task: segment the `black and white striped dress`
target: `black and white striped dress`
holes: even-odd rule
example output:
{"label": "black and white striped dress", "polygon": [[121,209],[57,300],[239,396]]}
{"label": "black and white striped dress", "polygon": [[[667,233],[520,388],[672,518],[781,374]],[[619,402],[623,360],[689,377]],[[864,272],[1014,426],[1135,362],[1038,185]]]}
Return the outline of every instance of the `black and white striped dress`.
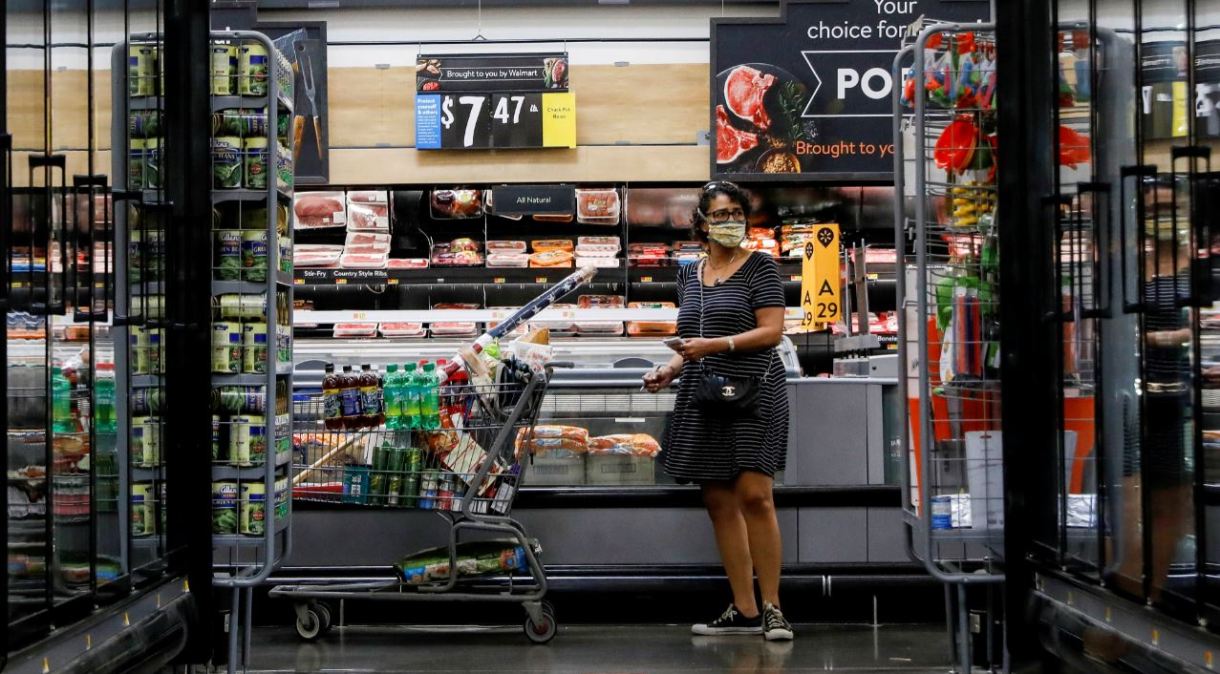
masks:
{"label": "black and white striped dress", "polygon": [[[767,376],[761,384],[759,403],[761,409],[757,417],[729,419],[704,415],[692,400],[699,380],[700,364],[684,364],[662,458],[663,466],[669,475],[681,482],[732,481],[743,471],[752,471],[771,476],[785,467],[789,415],[784,368],[777,351],[769,349],[761,352],[717,354],[704,359],[703,365],[715,373],[730,376]],[[768,254],[755,252],[721,285],[703,288],[701,301],[697,264],[686,264],[678,273],[679,300],[678,331],[682,338],[719,338],[746,332],[757,327],[755,309],[785,306],[783,287],[776,263]],[[703,332],[700,336],[700,312],[703,312]]]}

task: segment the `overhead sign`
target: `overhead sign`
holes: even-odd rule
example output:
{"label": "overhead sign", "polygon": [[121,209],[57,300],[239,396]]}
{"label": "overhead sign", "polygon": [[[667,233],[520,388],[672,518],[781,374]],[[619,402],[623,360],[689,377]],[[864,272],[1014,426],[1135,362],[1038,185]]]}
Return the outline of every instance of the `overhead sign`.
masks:
{"label": "overhead sign", "polygon": [[511,55],[459,55],[423,56],[418,58],[415,107],[416,148],[422,150],[575,147],[575,96],[568,89],[568,60],[566,54],[515,54]]}
{"label": "overhead sign", "polygon": [[991,0],[785,0],[780,19],[713,19],[711,43],[713,75],[711,86],[713,143],[712,174],[719,177],[803,180],[892,180],[892,88],[891,65],[906,36],[909,43],[922,25],[920,19],[968,23],[988,20]]}
{"label": "overhead sign", "polygon": [[801,312],[801,331],[820,330],[840,320],[842,316],[840,250],[840,229],[838,224],[826,223],[816,225],[814,240],[807,242],[802,257]]}
{"label": "overhead sign", "polygon": [[572,214],[575,210],[575,190],[573,186],[553,185],[511,185],[492,188],[492,205],[489,212],[500,215],[567,214]]}

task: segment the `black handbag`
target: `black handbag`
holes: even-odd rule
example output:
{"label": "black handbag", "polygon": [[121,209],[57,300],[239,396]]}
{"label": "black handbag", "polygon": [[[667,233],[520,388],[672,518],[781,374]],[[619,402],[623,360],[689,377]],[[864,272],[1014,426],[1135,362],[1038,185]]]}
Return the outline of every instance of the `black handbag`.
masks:
{"label": "black handbag", "polygon": [[[761,387],[769,373],[775,352],[773,348],[763,377],[751,376],[735,376],[723,375],[712,372],[700,361],[700,378],[693,394],[694,401],[706,414],[724,417],[753,418],[760,416],[759,401]],[[699,286],[700,298],[700,337],[703,337],[704,294],[702,277],[703,263],[700,261],[696,280]]]}

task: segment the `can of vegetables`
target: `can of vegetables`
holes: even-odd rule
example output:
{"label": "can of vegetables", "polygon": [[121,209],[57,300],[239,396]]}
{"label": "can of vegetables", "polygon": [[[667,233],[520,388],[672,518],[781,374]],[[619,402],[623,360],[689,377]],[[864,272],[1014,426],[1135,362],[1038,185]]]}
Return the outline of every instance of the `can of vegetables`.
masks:
{"label": "can of vegetables", "polygon": [[262,482],[248,482],[241,485],[241,507],[239,525],[241,534],[252,536],[264,535],[266,528],[266,488]]}
{"label": "can of vegetables", "polygon": [[241,137],[233,136],[213,137],[212,143],[213,187],[219,189],[233,189],[240,188],[242,184],[243,149]]}
{"label": "can of vegetables", "polygon": [[269,236],[267,230],[246,230],[241,233],[241,261],[246,280],[257,282],[263,282],[267,280],[268,260],[268,240]]}
{"label": "can of vegetables", "polygon": [[232,481],[219,481],[212,484],[213,534],[234,535],[238,532],[238,512],[237,508],[239,495],[237,483]]}
{"label": "can of vegetables", "polygon": [[216,232],[217,248],[216,264],[217,268],[217,278],[221,280],[239,280],[243,262],[242,255],[242,232],[238,230],[222,230]]}
{"label": "can of vegetables", "polygon": [[244,170],[245,176],[244,180],[246,188],[259,190],[267,188],[268,153],[268,139],[264,136],[251,136],[244,139]]}

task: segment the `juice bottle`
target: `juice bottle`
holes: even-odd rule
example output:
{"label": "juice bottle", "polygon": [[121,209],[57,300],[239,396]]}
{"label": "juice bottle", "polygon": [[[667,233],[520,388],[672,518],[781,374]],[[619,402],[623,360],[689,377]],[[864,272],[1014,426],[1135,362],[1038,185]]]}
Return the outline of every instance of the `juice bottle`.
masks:
{"label": "juice bottle", "polygon": [[342,429],[344,424],[341,389],[341,376],[335,373],[333,364],[327,364],[322,382],[323,394],[323,417],[325,428],[332,430]]}
{"label": "juice bottle", "polygon": [[352,372],[351,366],[344,366],[340,379],[340,386],[342,417],[343,428],[352,429],[359,428],[361,424],[362,408],[360,398],[359,380],[358,376]]}
{"label": "juice bottle", "polygon": [[362,364],[362,371],[360,375],[360,385],[362,409],[362,418],[366,427],[374,428],[383,424],[385,420],[383,394],[379,375],[372,369],[371,364]]}
{"label": "juice bottle", "polygon": [[117,422],[115,402],[115,388],[116,384],[114,367],[114,363],[98,363],[95,384],[96,407],[95,412],[95,424],[98,432],[107,433],[114,433],[117,429]]}
{"label": "juice bottle", "polygon": [[72,419],[71,384],[60,367],[52,367],[52,389],[53,403],[52,407],[53,427],[54,432],[61,433],[69,433],[77,431]]}
{"label": "juice bottle", "polygon": [[384,379],[383,394],[385,421],[387,429],[396,430],[403,428],[400,375],[397,364],[388,364]]}
{"label": "juice bottle", "polygon": [[403,366],[404,370],[402,382],[402,392],[404,429],[421,429],[421,414],[419,394],[419,380],[420,374],[415,363],[408,363]]}
{"label": "juice bottle", "polygon": [[422,427],[429,430],[435,430],[440,428],[439,386],[439,378],[435,371],[435,365],[427,362],[424,366],[424,373],[421,379],[421,404]]}

